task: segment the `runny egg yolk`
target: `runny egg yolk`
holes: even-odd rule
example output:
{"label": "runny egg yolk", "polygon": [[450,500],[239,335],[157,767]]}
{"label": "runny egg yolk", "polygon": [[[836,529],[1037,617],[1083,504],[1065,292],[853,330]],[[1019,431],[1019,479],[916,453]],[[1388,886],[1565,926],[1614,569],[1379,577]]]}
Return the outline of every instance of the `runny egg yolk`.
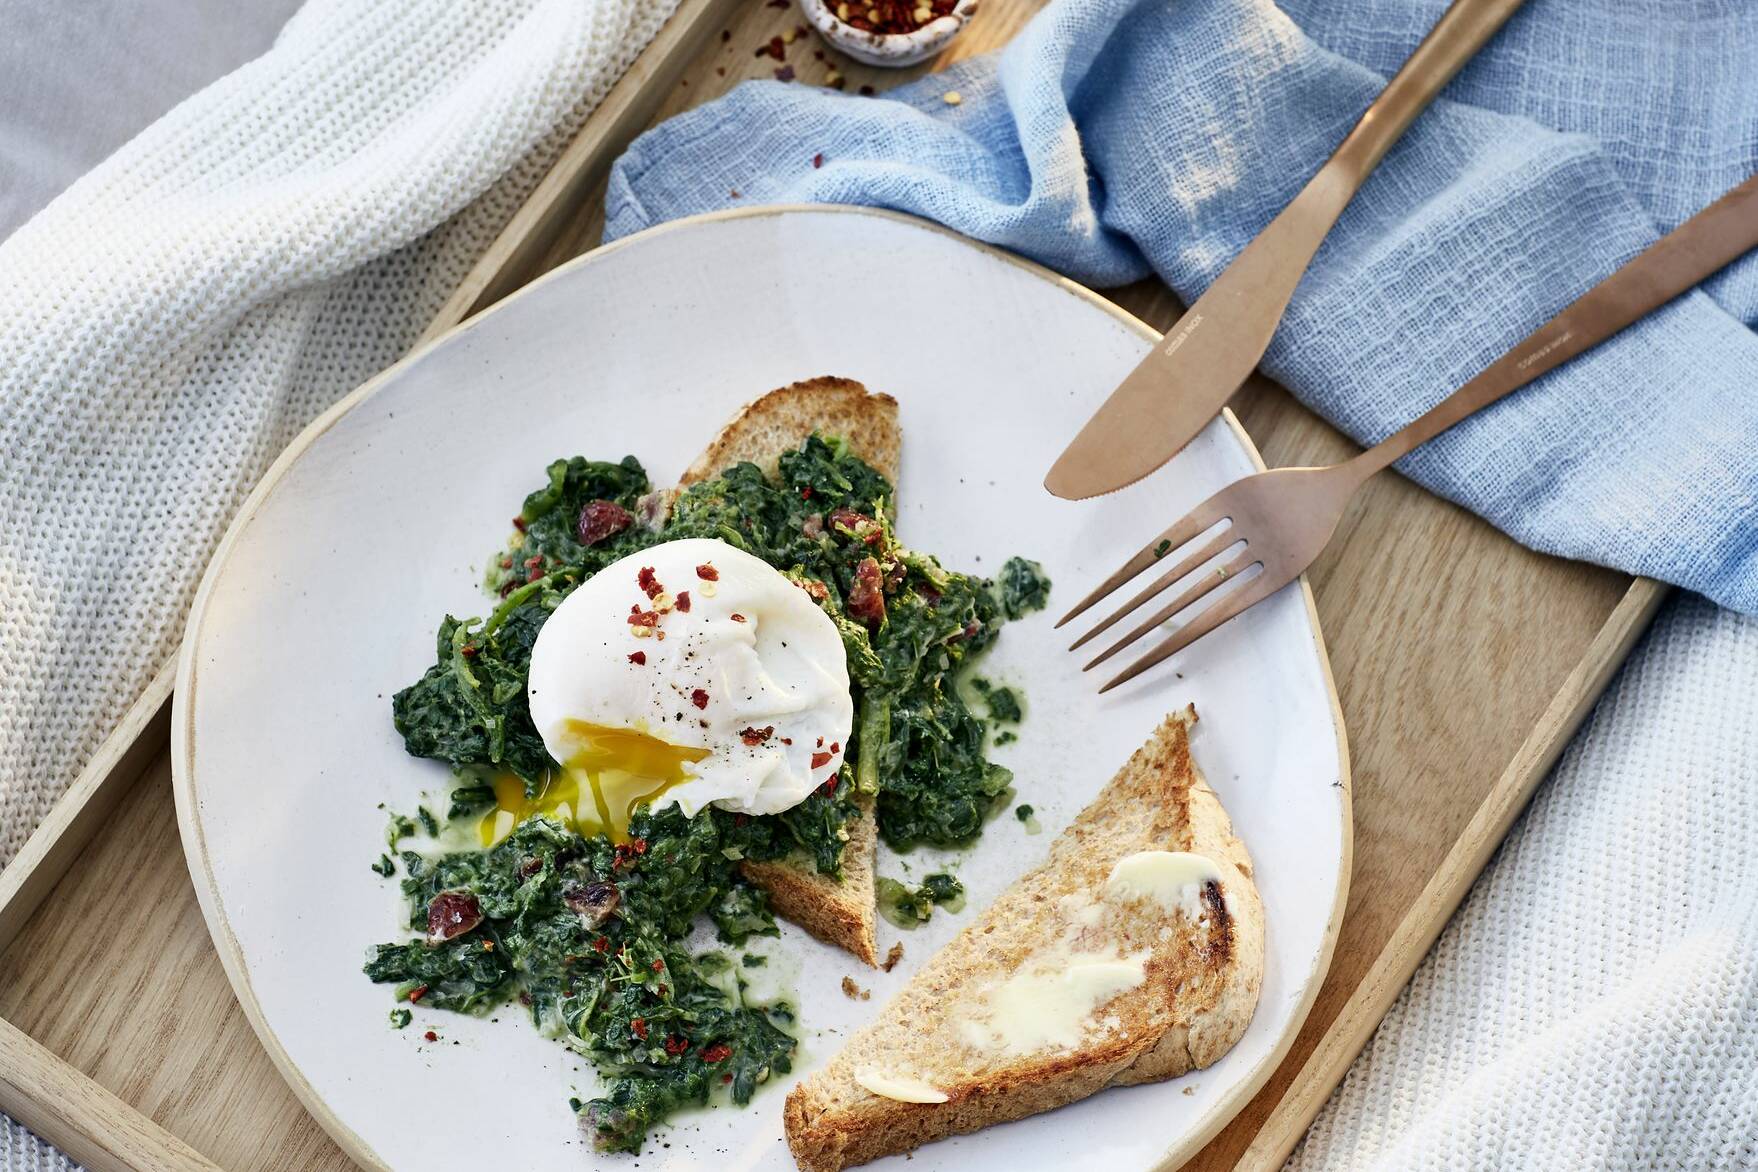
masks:
{"label": "runny egg yolk", "polygon": [[549,777],[538,796],[529,797],[522,779],[506,774],[494,780],[496,807],[485,815],[478,830],[484,847],[498,844],[522,821],[540,814],[564,821],[585,835],[605,833],[615,842],[627,841],[629,822],[635,809],[694,776],[686,768],[710,756],[710,749],[673,745],[640,730],[610,727],[568,719],[564,732],[572,749],[560,774]]}

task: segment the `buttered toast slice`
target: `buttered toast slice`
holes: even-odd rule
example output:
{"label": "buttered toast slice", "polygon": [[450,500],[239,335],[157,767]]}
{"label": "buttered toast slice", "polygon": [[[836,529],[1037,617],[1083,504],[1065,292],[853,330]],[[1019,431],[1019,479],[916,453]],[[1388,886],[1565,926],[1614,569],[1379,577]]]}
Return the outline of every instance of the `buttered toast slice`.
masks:
{"label": "buttered toast slice", "polygon": [[[843,437],[851,451],[895,485],[902,451],[897,402],[888,395],[868,392],[862,384],[845,378],[819,377],[771,391],[745,407],[727,424],[680,479],[680,489],[717,475],[734,464],[749,460],[774,475],[780,454],[800,446],[814,432]],[[786,861],[744,863],[744,876],[768,893],[773,909],[823,941],[849,951],[871,966],[877,963],[875,929],[875,856],[877,832],[871,798],[862,798],[862,815],[848,827],[850,835],[843,852],[841,881]]]}
{"label": "buttered toast slice", "polygon": [[1188,734],[1196,713],[1190,708],[1171,716],[1054,843],[1046,862],[1017,881],[917,973],[869,1026],[853,1037],[827,1067],[795,1086],[784,1105],[786,1136],[797,1163],[808,1172],[829,1172],[1079,1100],[1109,1085],[1169,1078],[1213,1063],[1241,1037],[1255,1009],[1262,973],[1265,926],[1248,853],[1190,757]]}

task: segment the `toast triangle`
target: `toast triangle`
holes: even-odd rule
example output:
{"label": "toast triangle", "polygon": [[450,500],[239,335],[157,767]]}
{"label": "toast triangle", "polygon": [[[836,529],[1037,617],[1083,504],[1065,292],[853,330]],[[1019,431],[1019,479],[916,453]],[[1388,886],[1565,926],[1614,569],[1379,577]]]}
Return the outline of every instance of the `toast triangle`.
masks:
{"label": "toast triangle", "polygon": [[[753,462],[772,476],[782,453],[799,447],[813,432],[843,437],[853,452],[895,485],[902,454],[897,402],[889,395],[870,392],[855,380],[821,376],[773,390],[747,405],[724,427],[680,479],[680,489],[705,480],[742,461]],[[877,965],[875,926],[875,855],[878,835],[871,798],[862,798],[862,814],[849,828],[851,834],[844,848],[841,880],[784,861],[744,863],[744,876],[768,894],[774,910],[825,942],[844,949],[870,965]]]}
{"label": "toast triangle", "polygon": [[[791,1090],[783,1112],[787,1142],[805,1172],[833,1172],[947,1137],[1062,1106],[1112,1085],[1166,1079],[1213,1063],[1242,1036],[1258,1001],[1264,954],[1263,914],[1248,854],[1190,756],[1188,734],[1196,714],[1189,709],[1171,715],[1052,846],[1047,861],[1018,880],[919,971],[868,1027],[853,1036],[829,1064]],[[1061,958],[1059,948],[1143,958],[1141,984],[1100,998],[1077,1022],[1073,1043],[1033,1043],[1020,1053],[972,1037],[969,1023],[992,1024],[995,987],[1045,957]],[[1194,907],[1169,911],[1104,895],[1111,869],[1121,858],[1142,851],[1182,851],[1205,855],[1220,875],[1202,887]],[[945,1102],[905,1102],[870,1091],[876,1073],[944,1093]]]}

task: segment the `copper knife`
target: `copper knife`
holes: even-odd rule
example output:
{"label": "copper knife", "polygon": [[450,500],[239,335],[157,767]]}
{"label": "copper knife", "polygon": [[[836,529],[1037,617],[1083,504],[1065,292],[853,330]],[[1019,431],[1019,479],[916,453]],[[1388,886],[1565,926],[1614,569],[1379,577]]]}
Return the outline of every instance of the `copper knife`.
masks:
{"label": "copper knife", "polygon": [[1221,409],[1259,362],[1298,284],[1331,227],[1379,161],[1441,89],[1525,0],[1455,0],[1327,161],[1286,208],[1254,238],[1111,395],[1054,464],[1044,482],[1049,492],[1066,499],[1083,499],[1125,487],[1152,472],[1179,452]]}

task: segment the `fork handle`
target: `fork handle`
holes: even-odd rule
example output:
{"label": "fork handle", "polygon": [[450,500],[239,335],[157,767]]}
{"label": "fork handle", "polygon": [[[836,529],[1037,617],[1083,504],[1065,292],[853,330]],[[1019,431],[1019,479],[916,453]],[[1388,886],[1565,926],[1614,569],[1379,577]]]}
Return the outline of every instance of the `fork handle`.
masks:
{"label": "fork handle", "polygon": [[1363,480],[1466,417],[1490,405],[1605,340],[1695,286],[1758,245],[1758,178],[1756,174],[1674,229],[1601,281],[1464,385],[1414,421],[1349,462]]}
{"label": "fork handle", "polygon": [[1522,5],[1525,0],[1455,0],[1377,97],[1331,157],[1333,166],[1346,172],[1357,187],[1435,96]]}

